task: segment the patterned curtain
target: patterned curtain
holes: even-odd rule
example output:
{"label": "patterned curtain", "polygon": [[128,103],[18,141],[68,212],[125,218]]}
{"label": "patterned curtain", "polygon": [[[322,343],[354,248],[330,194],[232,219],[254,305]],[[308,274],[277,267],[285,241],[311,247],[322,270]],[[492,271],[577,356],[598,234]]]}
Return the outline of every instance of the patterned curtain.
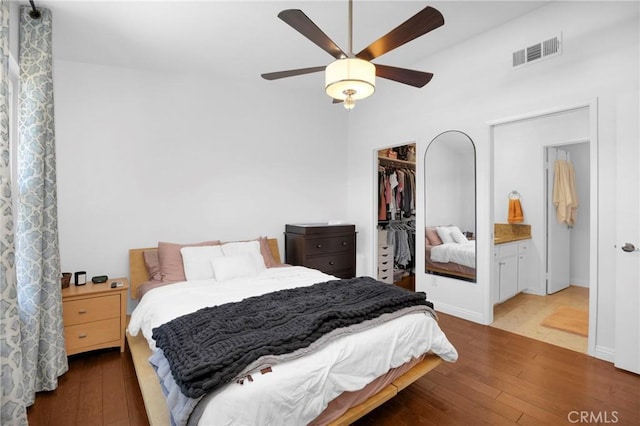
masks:
{"label": "patterned curtain", "polygon": [[2,0],[0,4],[0,367],[1,371],[0,392],[0,425],[27,425],[27,420],[24,396],[20,326],[20,320],[18,312],[15,261],[14,226],[12,210],[12,192],[10,168],[9,119],[9,10],[8,1]]}
{"label": "patterned curtain", "polygon": [[19,133],[17,180],[16,265],[19,310],[22,323],[21,330],[25,395],[27,406],[34,402],[36,392],[43,390],[54,390],[57,386],[57,378],[68,369],[63,331],[57,210],[52,64],[52,22],[50,10],[40,9],[42,16],[38,19],[32,19],[29,15],[29,6],[22,6],[20,13],[20,51],[19,55],[20,79],[18,127]]}

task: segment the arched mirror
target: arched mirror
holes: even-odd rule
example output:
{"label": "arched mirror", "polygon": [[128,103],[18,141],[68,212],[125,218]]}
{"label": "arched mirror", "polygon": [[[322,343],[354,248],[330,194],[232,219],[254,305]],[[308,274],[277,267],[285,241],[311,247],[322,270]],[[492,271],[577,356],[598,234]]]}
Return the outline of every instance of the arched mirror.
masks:
{"label": "arched mirror", "polygon": [[475,146],[470,137],[461,131],[448,131],[439,135],[429,143],[425,155],[425,273],[439,275],[476,283],[476,246],[475,242],[476,220]]}

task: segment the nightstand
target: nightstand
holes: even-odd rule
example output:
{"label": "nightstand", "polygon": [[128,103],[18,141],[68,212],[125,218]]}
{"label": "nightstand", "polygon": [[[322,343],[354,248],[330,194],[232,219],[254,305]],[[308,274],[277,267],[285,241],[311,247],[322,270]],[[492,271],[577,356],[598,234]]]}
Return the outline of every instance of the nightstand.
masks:
{"label": "nightstand", "polygon": [[355,225],[344,224],[336,225],[313,223],[311,224],[287,224],[285,235],[285,251],[286,263],[313,268],[340,278],[353,278],[356,274],[356,236]]}
{"label": "nightstand", "polygon": [[[119,347],[122,353],[125,347],[125,333],[127,298],[129,283],[128,278],[114,278],[100,284],[94,284],[90,282],[81,286],[70,285],[69,287],[62,289],[63,311],[66,351],[68,356],[75,354],[97,349]],[[123,287],[111,288],[111,282],[123,282]]]}

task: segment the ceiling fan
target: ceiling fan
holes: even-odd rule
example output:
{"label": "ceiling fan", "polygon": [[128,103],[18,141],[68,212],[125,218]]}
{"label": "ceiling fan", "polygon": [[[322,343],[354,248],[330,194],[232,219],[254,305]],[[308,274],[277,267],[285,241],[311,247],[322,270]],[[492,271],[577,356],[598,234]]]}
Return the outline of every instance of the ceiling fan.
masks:
{"label": "ceiling fan", "polygon": [[445,20],[439,11],[428,6],[356,54],[353,53],[353,1],[349,0],[348,25],[349,50],[347,54],[339,47],[306,15],[299,9],[289,9],[279,12],[278,17],[336,59],[328,65],[261,74],[264,79],[273,80],[317,72],[325,71],[325,90],[335,103],[343,102],[346,109],[353,109],[356,100],[363,99],[371,95],[375,90],[375,76],[420,88],[427,84],[434,74],[425,72],[372,63],[372,60],[423,35],[443,25]]}

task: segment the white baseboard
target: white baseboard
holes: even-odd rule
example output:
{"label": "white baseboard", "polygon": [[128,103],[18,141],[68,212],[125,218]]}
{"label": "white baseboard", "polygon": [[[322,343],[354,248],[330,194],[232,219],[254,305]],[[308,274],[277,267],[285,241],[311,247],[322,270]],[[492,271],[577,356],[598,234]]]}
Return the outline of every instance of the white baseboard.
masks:
{"label": "white baseboard", "polygon": [[589,288],[590,287],[589,282],[587,279],[586,281],[580,280],[573,280],[572,278],[571,285],[576,286]]}
{"label": "white baseboard", "polygon": [[435,308],[435,310],[440,312],[467,320],[484,325],[488,325],[483,322],[483,316],[477,312],[464,309],[444,303],[433,301]]}
{"label": "white baseboard", "polygon": [[595,358],[596,358],[613,363],[615,360],[615,350],[612,348],[605,347],[596,345],[595,352]]}
{"label": "white baseboard", "polygon": [[536,289],[535,290],[529,289],[525,289],[521,292],[528,294],[530,294],[540,296],[546,296],[546,292],[544,290]]}

